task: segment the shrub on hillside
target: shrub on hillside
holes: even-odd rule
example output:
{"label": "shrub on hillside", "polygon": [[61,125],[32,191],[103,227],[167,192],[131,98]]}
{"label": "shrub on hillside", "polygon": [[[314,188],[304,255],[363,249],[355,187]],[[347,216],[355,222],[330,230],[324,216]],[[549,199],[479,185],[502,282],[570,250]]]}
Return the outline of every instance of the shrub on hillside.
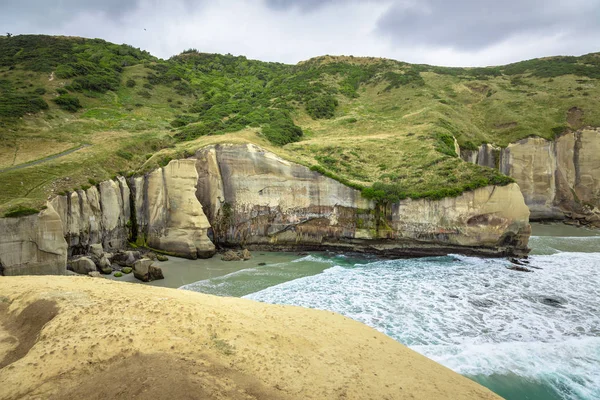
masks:
{"label": "shrub on hillside", "polygon": [[59,107],[63,109],[71,112],[75,112],[82,107],[79,100],[76,96],[69,94],[62,94],[53,100]]}
{"label": "shrub on hillside", "polygon": [[338,105],[338,100],[334,97],[330,95],[316,97],[310,100],[306,104],[306,111],[312,118],[317,119],[326,119],[334,117],[335,110]]}
{"label": "shrub on hillside", "polygon": [[27,114],[33,114],[49,108],[45,100],[37,95],[25,95],[16,94],[13,92],[0,92],[0,117],[10,117],[17,118]]}
{"label": "shrub on hillside", "polygon": [[132,79],[128,79],[126,83],[126,86],[130,88],[132,88],[136,86],[136,81]]}
{"label": "shrub on hillside", "polygon": [[293,123],[295,122],[288,118],[280,118],[270,123],[262,128],[262,134],[272,143],[279,146],[294,142],[299,141],[303,134],[302,129]]}

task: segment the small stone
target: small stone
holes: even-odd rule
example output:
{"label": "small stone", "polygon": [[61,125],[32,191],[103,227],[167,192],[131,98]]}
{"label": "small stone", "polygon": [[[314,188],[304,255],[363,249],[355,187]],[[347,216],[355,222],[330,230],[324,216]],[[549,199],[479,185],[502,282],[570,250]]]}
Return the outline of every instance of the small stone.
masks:
{"label": "small stone", "polygon": [[133,269],[130,267],[123,267],[121,271],[124,274],[129,274],[131,273]]}
{"label": "small stone", "polygon": [[221,260],[226,261],[240,261],[241,259],[237,253],[231,250],[229,250],[223,254],[221,258]]}
{"label": "small stone", "polygon": [[161,268],[150,264],[149,269],[149,277],[150,281],[164,279],[164,276]]}
{"label": "small stone", "polygon": [[150,282],[150,276],[149,269],[153,262],[152,260],[148,259],[142,259],[135,262],[133,266],[133,271],[135,278],[136,278],[144,282]]}
{"label": "small stone", "polygon": [[142,257],[138,251],[122,251],[124,252],[119,252],[114,255],[112,259],[112,262],[124,267],[132,267],[136,261]]}
{"label": "small stone", "polygon": [[252,256],[249,250],[245,249],[244,248],[241,254],[241,258],[244,260],[248,260],[252,258]]}
{"label": "small stone", "polygon": [[160,254],[157,254],[156,257],[157,260],[161,262],[168,261],[168,257],[164,255]]}
{"label": "small stone", "polygon": [[532,270],[521,266],[516,265],[513,265],[506,267],[507,269],[522,272],[533,272]]}
{"label": "small stone", "polygon": [[99,271],[103,274],[108,275],[112,274],[113,271],[111,267],[105,267],[107,268],[103,268]]}
{"label": "small stone", "polygon": [[101,276],[100,272],[96,271],[93,271],[88,273],[89,276],[95,278],[100,278]]}
{"label": "small stone", "polygon": [[124,275],[120,272],[115,272],[114,275],[114,277],[121,277]]}
{"label": "small stone", "polygon": [[94,244],[90,246],[90,248],[89,252],[91,256],[100,258],[103,254],[103,249],[102,244]]}
{"label": "small stone", "polygon": [[76,259],[75,259],[68,262],[68,268],[76,273],[85,275],[91,272],[96,271],[96,266],[94,262],[88,257],[81,257]]}
{"label": "small stone", "polygon": [[265,262],[261,262],[256,265],[260,266],[264,266],[267,264]]}
{"label": "small stone", "polygon": [[149,252],[144,256],[147,258],[154,261],[155,260],[157,259],[157,254],[153,252]]}
{"label": "small stone", "polygon": [[111,268],[111,264],[108,258],[105,254],[102,254],[99,259],[96,260],[96,264],[99,269],[102,270],[107,268]]}

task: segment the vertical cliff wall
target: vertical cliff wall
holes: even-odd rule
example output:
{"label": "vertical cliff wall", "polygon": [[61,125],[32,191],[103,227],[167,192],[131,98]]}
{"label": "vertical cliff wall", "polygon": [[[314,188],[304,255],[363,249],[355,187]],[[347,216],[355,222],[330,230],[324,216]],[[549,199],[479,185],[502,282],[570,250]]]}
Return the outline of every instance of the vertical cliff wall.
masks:
{"label": "vertical cliff wall", "polygon": [[57,212],[62,223],[63,234],[69,246],[69,255],[86,253],[90,245],[101,243],[106,251],[110,251],[122,248],[126,245],[129,235],[131,213],[130,208],[130,191],[126,181],[122,176],[114,180],[104,181],[97,186],[93,186],[85,190],[78,190],[65,195],[53,198],[50,203]]}
{"label": "vertical cliff wall", "polygon": [[35,215],[16,218],[0,218],[0,275],[25,275],[58,274],[64,273],[66,267],[67,251],[68,247],[63,235],[64,233],[61,218],[50,204],[46,209]]}
{"label": "vertical cliff wall", "polygon": [[216,145],[201,150],[196,153],[198,176],[197,196],[205,209],[217,243],[229,245],[261,246],[271,248],[332,248],[374,252],[391,255],[412,255],[445,254],[449,252],[495,255],[524,253],[530,231],[528,221],[529,211],[516,184],[503,187],[492,186],[465,193],[458,197],[439,200],[406,200],[394,205],[383,207],[361,197],[360,192],[310,170],[303,166],[291,163],[253,145]]}
{"label": "vertical cliff wall", "polygon": [[105,251],[110,252],[125,248],[130,240],[137,239],[155,249],[185,258],[211,257],[215,252],[215,247],[206,234],[210,226],[196,195],[198,176],[196,169],[196,160],[173,160],[165,167],[154,171],[148,175],[131,179],[129,183],[122,177],[102,182],[96,186],[55,197],[48,202],[47,208],[38,214],[25,217],[0,219],[0,273],[8,275],[29,274],[60,274],[66,271],[67,257],[88,253],[92,244],[101,244]]}
{"label": "vertical cliff wall", "polygon": [[521,189],[526,203],[531,211],[531,219],[560,219],[569,218],[580,223],[600,226],[600,129],[587,128],[574,132],[569,132],[552,141],[541,138],[532,137],[513,143],[502,149],[483,144],[478,151],[461,150],[461,158],[481,165],[498,168],[504,173],[514,178]]}
{"label": "vertical cliff wall", "polygon": [[215,247],[208,237],[207,232],[210,226],[200,203],[196,197],[196,187],[198,180],[198,174],[195,165],[195,160],[173,160],[166,167],[156,170],[144,177],[135,178],[132,182],[134,186],[134,199],[137,228],[137,235],[142,235],[150,247],[163,250],[174,255],[193,259],[211,257],[215,252]]}
{"label": "vertical cliff wall", "polygon": [[[530,228],[528,222],[529,211],[516,184],[501,187],[491,186],[464,193],[458,197],[439,200],[405,200],[393,205],[376,204],[363,198],[358,191],[300,165],[289,162],[254,145],[218,145],[201,149],[192,159],[171,161],[168,165],[144,176],[127,179],[120,177],[89,188],[53,198],[40,214],[25,217],[0,219],[0,272],[4,274],[65,273],[67,256],[88,253],[92,244],[102,244],[105,251],[112,252],[124,248],[131,240],[171,254],[192,259],[212,256],[216,251],[209,235],[220,245],[261,247],[271,249],[297,249],[362,251],[394,256],[438,255],[453,252],[497,256],[526,254]],[[589,182],[590,176],[581,171],[568,178],[575,182]],[[579,152],[579,158],[594,166],[595,161],[588,154]],[[581,195],[588,195],[587,188],[581,187]]]}

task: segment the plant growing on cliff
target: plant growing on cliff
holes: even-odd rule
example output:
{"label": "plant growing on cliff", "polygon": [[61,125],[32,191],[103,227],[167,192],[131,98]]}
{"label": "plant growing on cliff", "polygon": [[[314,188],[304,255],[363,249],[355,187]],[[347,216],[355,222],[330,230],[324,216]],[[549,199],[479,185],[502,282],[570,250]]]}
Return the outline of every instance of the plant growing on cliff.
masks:
{"label": "plant growing on cliff", "polygon": [[4,215],[4,217],[9,218],[16,218],[36,214],[40,212],[40,210],[26,206],[18,205],[8,210]]}

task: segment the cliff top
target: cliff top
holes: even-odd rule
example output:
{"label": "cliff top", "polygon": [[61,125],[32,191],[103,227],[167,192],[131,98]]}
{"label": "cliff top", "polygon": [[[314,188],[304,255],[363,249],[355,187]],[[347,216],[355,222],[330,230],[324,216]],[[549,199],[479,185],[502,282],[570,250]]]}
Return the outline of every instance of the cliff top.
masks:
{"label": "cliff top", "polygon": [[474,149],[484,142],[501,146],[533,135],[551,139],[567,130],[600,125],[600,54],[577,57],[552,57],[488,68],[453,68],[419,65],[384,59],[343,56],[322,56],[294,65],[256,61],[240,56],[201,53],[193,48],[164,61],[141,50],[96,39],[25,35],[0,39],[0,215],[20,207],[38,209],[50,195],[91,185],[119,174],[139,174],[193,153],[197,148],[216,143],[255,143],[291,161],[300,163],[358,188],[367,188],[367,195],[389,198],[441,198],[491,184],[507,184],[512,180],[491,169],[467,163],[457,157],[454,138],[462,149]]}
{"label": "cliff top", "polygon": [[134,397],[144,399],[190,398],[283,399],[364,398],[413,399],[494,399],[499,398],[488,390],[405,347],[388,337],[362,324],[333,313],[296,307],[268,305],[248,300],[210,296],[186,291],[143,286],[85,277],[6,277],[0,280],[0,377],[3,398],[41,397],[48,398],[124,399]]}

